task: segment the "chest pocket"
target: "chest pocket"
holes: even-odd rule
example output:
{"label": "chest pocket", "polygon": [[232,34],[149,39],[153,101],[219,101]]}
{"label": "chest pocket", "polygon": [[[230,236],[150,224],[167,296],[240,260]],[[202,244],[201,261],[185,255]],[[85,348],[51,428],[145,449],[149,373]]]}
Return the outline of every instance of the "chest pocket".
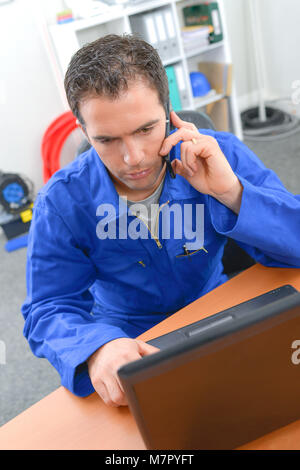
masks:
{"label": "chest pocket", "polygon": [[208,250],[209,249],[204,246],[202,246],[198,243],[195,248],[189,248],[189,241],[183,238],[180,240],[173,241],[172,253],[172,257],[176,260],[181,260],[190,259],[197,256],[201,256],[208,255]]}
{"label": "chest pocket", "polygon": [[178,275],[182,277],[183,279],[188,280],[188,284],[192,287],[194,283],[198,286],[201,278],[203,278],[201,282],[207,277],[209,271],[211,266],[212,259],[209,252],[209,249],[204,246],[199,248],[191,249],[187,248],[185,240],[182,240],[180,244],[177,245],[173,253],[174,266]]}
{"label": "chest pocket", "polygon": [[201,249],[191,250],[192,251],[189,250],[185,247],[182,248],[183,253],[181,254],[176,255],[176,258],[182,259],[185,258],[187,259],[193,257],[198,254],[200,254],[200,252],[208,254],[208,251],[203,247],[199,248]]}
{"label": "chest pocket", "polygon": [[137,252],[129,254],[120,252],[113,254],[104,255],[94,260],[98,274],[98,278],[107,281],[115,281],[129,283],[138,282],[140,277],[144,275],[149,271],[150,265],[150,258],[146,251]]}

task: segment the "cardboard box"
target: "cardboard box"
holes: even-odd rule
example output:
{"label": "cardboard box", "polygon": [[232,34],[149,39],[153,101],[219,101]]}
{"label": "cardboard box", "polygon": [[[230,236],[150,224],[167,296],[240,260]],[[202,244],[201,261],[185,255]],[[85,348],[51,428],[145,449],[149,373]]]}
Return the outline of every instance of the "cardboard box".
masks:
{"label": "cardboard box", "polygon": [[205,75],[209,82],[212,88],[216,90],[217,94],[222,94],[225,96],[230,96],[232,92],[232,63],[207,62],[199,62],[198,65],[198,70]]}
{"label": "cardboard box", "polygon": [[227,97],[206,106],[206,113],[212,120],[218,132],[231,132],[230,127],[230,120],[228,102]]}

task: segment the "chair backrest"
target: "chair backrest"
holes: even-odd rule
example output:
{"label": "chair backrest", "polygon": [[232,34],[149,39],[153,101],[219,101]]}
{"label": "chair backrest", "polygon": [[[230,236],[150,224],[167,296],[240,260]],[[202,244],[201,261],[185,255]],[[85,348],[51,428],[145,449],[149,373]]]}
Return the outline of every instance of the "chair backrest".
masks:
{"label": "chair backrest", "polygon": [[190,122],[194,124],[197,128],[198,129],[209,129],[216,130],[215,126],[212,120],[204,113],[199,111],[189,110],[181,110],[183,111],[178,111],[176,114],[184,121]]}

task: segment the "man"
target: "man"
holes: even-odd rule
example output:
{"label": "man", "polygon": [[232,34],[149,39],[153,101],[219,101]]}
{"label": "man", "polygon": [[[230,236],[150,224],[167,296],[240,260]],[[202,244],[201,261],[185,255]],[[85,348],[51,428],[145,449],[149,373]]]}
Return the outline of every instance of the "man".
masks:
{"label": "man", "polygon": [[[150,45],[132,36],[109,35],[81,48],[72,59],[65,77],[66,94],[70,105],[92,147],[68,166],[57,172],[40,192],[36,201],[29,239],[27,276],[28,294],[22,310],[25,320],[24,332],[34,353],[40,357],[46,357],[60,373],[63,385],[79,396],[84,396],[96,391],[109,406],[126,405],[126,399],[117,375],[118,368],[125,363],[158,351],[135,337],[227,280],[223,273],[222,256],[228,236],[234,239],[257,261],[267,266],[300,267],[300,199],[287,191],[274,173],[266,168],[250,150],[231,134],[198,129],[171,112],[171,119],[176,130],[165,138],[169,94],[167,77],[158,55]],[[176,179],[172,178],[163,158],[170,152]],[[142,210],[150,206],[155,209],[152,213]]]}

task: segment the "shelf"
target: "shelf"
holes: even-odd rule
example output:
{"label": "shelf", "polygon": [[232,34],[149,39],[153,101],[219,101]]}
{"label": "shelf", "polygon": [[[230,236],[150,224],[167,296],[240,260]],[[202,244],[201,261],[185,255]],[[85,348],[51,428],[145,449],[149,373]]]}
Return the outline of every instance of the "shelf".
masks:
{"label": "shelf", "polygon": [[124,14],[128,15],[128,16],[136,14],[155,9],[169,5],[171,4],[170,0],[163,0],[165,1],[159,0],[154,0],[150,1],[144,1],[135,5],[128,5],[124,7]]}
{"label": "shelf", "polygon": [[195,98],[194,96],[193,101],[193,107],[197,109],[205,106],[212,103],[220,100],[224,98],[226,96],[223,94],[214,94],[207,97],[203,96],[204,97]]}
{"label": "shelf", "polygon": [[162,7],[170,5],[170,0],[154,0],[146,2],[135,5],[122,5],[111,6],[110,9],[101,14],[98,14],[88,18],[77,19],[69,23],[61,24],[56,24],[50,25],[52,29],[59,28],[64,28],[70,30],[77,31],[88,28],[92,27],[118,19],[122,18],[125,16],[130,16],[141,13],[145,11]]}
{"label": "shelf", "polygon": [[78,31],[100,25],[104,23],[107,23],[114,20],[123,18],[125,14],[125,10],[120,4],[117,11],[115,7],[111,7],[111,10],[107,11],[102,14],[100,14],[87,18],[78,19],[68,23],[62,24],[53,24],[49,26],[52,31],[58,30],[73,31]]}
{"label": "shelf", "polygon": [[182,57],[180,56],[179,56],[166,60],[164,60],[163,63],[164,67],[178,62],[182,60]]}
{"label": "shelf", "polygon": [[202,54],[218,48],[224,46],[224,41],[220,41],[220,42],[202,47],[201,47],[197,49],[193,49],[190,51],[184,48],[185,56],[188,59]]}
{"label": "shelf", "polygon": [[[199,3],[199,0],[145,0],[140,3],[114,6],[104,12],[88,18],[79,19],[72,22],[60,25],[56,24],[49,27],[51,34],[51,40],[54,50],[51,61],[56,54],[57,64],[60,68],[62,85],[64,75],[67,69],[71,57],[83,45],[107,34],[118,34],[131,33],[133,29],[133,18],[137,15],[155,10],[160,10],[163,17],[163,11],[168,10],[173,17],[174,34],[166,34],[172,42],[165,45],[163,38],[161,43],[155,42],[153,45],[161,56],[164,67],[173,66],[180,75],[180,96],[184,103],[184,109],[199,109],[224,98],[225,94],[217,94],[196,98],[192,97],[192,89],[190,79],[190,72],[198,69],[198,63],[202,61],[210,61],[228,64],[232,62],[227,34],[226,21],[224,11],[224,0],[217,0],[222,20],[223,40],[212,44],[204,44],[196,41],[184,46],[182,35],[182,29],[184,22],[182,8],[188,5]],[[228,103],[232,117],[232,130],[238,137],[242,138],[242,127],[234,89]],[[170,47],[170,53],[166,53],[166,47]],[[146,41],[149,31],[144,34]]]}

